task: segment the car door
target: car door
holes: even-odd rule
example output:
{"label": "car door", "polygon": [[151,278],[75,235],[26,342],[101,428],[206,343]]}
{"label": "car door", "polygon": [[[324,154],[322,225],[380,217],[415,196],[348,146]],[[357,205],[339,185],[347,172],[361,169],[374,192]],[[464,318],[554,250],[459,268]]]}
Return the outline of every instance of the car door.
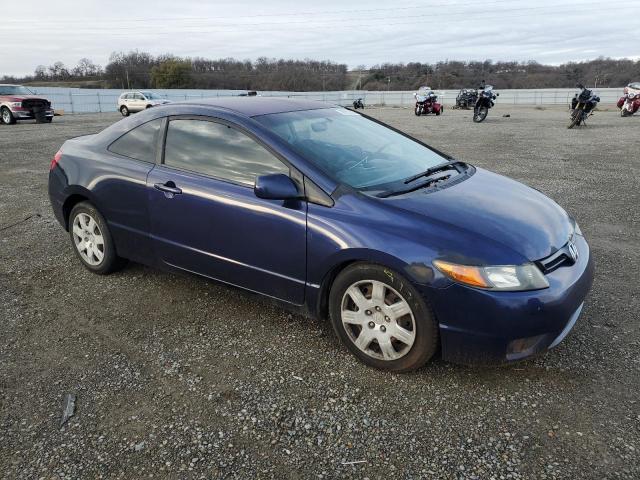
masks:
{"label": "car door", "polygon": [[144,109],[146,105],[144,98],[142,94],[138,92],[132,94],[132,98],[129,103],[131,112],[132,111],[140,111]]}
{"label": "car door", "polygon": [[253,187],[256,175],[291,172],[283,160],[236,126],[208,117],[171,117],[167,127],[163,161],[150,172],[147,183],[149,197],[150,227],[156,254],[165,264],[249,289],[299,305],[303,303],[306,271],[306,202],[301,200],[267,200],[256,197]]}

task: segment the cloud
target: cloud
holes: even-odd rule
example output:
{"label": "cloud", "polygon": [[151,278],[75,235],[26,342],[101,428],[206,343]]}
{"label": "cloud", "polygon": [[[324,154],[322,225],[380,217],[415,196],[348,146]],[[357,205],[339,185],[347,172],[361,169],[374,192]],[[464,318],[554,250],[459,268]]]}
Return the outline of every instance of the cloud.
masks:
{"label": "cloud", "polygon": [[229,57],[254,59],[261,57],[330,59],[353,67],[388,62],[435,62],[443,60],[532,60],[552,64],[590,59],[601,56],[638,58],[637,43],[629,40],[636,37],[637,22],[632,15],[622,15],[605,2],[565,0],[531,2],[523,0],[473,0],[413,2],[379,2],[324,0],[320,2],[277,0],[268,2],[246,1],[240,3],[188,1],[151,0],[99,2],[95,0],[82,2],[82,8],[73,0],[46,1],[38,0],[3,13],[3,26],[0,32],[0,74],[30,74],[38,64],[48,65],[59,60],[72,67],[83,56],[105,66],[112,51],[140,49],[156,55],[162,53],[213,58]]}

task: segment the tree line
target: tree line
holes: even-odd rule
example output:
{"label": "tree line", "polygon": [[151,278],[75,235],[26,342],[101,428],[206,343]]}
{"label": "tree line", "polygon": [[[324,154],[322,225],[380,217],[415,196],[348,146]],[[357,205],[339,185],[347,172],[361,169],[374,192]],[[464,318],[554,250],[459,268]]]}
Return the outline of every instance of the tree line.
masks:
{"label": "tree line", "polygon": [[445,61],[432,64],[424,63],[390,64],[377,65],[369,69],[362,82],[364,88],[370,90],[392,89],[401,90],[410,90],[423,85],[428,85],[435,89],[453,89],[475,87],[483,80],[499,89],[562,88],[570,88],[581,82],[588,86],[613,87],[622,87],[633,81],[640,81],[640,60],[599,58],[594,60],[581,62],[569,62],[558,66],[544,65],[534,61],[525,62],[459,61]]}
{"label": "tree line", "polygon": [[21,78],[4,76],[0,81],[7,83],[44,84],[100,88],[136,89],[147,88],[173,88],[307,91],[364,89],[362,90],[412,90],[426,84],[435,89],[453,89],[477,86],[482,79],[499,89],[512,88],[554,88],[573,87],[579,81],[589,86],[620,87],[632,81],[640,81],[640,60],[599,58],[591,61],[571,62],[555,66],[541,64],[537,62],[445,61],[434,63],[385,63],[367,68],[363,66],[349,72],[347,65],[328,61],[259,58],[253,61],[230,58],[210,59],[200,57],[186,58],[169,54],[154,56],[146,52],[113,52],[104,68],[87,58],[82,58],[75,67],[68,68],[60,61],[49,66],[39,65],[32,74]]}

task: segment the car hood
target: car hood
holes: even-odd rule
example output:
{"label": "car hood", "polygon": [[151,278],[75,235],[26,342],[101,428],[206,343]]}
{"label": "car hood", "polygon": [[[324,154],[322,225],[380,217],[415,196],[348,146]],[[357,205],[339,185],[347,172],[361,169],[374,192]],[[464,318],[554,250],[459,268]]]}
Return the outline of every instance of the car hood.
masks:
{"label": "car hood", "polygon": [[12,102],[16,102],[21,101],[27,99],[36,99],[48,101],[46,98],[36,95],[0,95],[0,98],[4,101]]}
{"label": "car hood", "polygon": [[[563,208],[542,193],[523,184],[500,175],[478,168],[474,175],[464,181],[445,189],[429,193],[419,190],[401,196],[387,198],[385,202],[397,208],[418,214],[432,224],[446,224],[453,233],[453,237],[466,236],[464,243],[477,246],[477,251],[486,251],[489,244],[489,251],[497,252],[493,259],[525,262],[545,258],[564,246],[573,232],[573,222]],[[463,260],[468,262],[487,261],[486,256],[468,252]]]}

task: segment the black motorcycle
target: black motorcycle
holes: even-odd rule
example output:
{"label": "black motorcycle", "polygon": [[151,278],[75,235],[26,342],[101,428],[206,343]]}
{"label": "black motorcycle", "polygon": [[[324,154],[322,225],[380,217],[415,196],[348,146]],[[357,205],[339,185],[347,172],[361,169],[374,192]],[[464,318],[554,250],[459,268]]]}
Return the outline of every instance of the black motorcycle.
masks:
{"label": "black motorcycle", "polygon": [[599,96],[594,95],[592,90],[587,89],[583,84],[577,84],[576,87],[580,89],[580,92],[575,95],[571,102],[570,122],[567,128],[570,129],[581,124],[585,125],[587,117],[593,114],[593,110],[597,105],[600,100]]}
{"label": "black motorcycle", "polygon": [[478,93],[476,89],[461,89],[458,94],[456,98],[456,108],[463,109],[469,109],[476,104],[478,97]]}
{"label": "black motorcycle", "polygon": [[362,100],[362,98],[359,98],[353,101],[353,108],[356,109],[364,109],[364,104]]}
{"label": "black motorcycle", "polygon": [[483,85],[480,90],[474,109],[473,121],[477,123],[484,121],[488,113],[488,110],[495,105],[494,101],[500,93],[493,93],[493,86],[489,85]]}

